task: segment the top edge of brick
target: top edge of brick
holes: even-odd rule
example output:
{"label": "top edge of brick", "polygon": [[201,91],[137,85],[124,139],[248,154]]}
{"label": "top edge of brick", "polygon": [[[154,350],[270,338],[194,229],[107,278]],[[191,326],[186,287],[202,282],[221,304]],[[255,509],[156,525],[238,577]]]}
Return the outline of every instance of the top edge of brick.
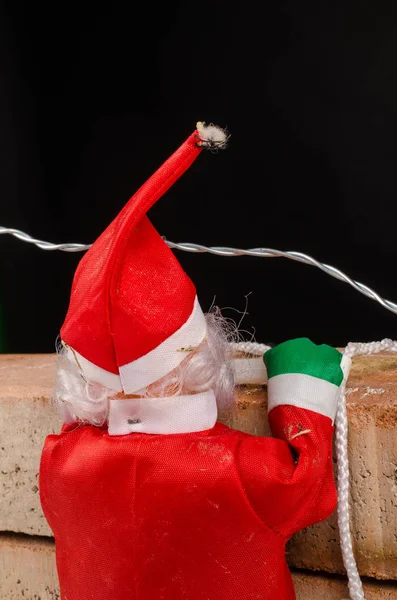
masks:
{"label": "top edge of brick", "polygon": [[[0,396],[4,397],[33,398],[48,396],[53,390],[57,354],[0,354]],[[376,355],[355,357],[353,363],[347,386],[348,402],[353,402],[355,397],[360,397],[360,401],[380,402],[390,398],[397,398],[397,356],[389,353],[380,353]]]}

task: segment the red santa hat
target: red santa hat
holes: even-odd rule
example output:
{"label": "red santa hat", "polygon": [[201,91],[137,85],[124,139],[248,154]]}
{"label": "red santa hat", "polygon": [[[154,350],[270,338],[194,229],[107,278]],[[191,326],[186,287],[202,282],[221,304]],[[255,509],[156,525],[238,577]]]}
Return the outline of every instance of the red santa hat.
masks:
{"label": "red santa hat", "polygon": [[145,215],[151,207],[189,167],[204,148],[223,148],[226,143],[226,133],[215,126],[198,123],[196,130],[132,197],[123,209],[82,258],[75,273],[68,312],[61,330],[61,338],[72,359],[77,362],[84,377],[89,381],[95,381],[115,391],[131,394],[162,378],[179,365],[186,356],[186,349],[197,347],[206,337],[206,322],[197,298],[195,287],[172,252]]}

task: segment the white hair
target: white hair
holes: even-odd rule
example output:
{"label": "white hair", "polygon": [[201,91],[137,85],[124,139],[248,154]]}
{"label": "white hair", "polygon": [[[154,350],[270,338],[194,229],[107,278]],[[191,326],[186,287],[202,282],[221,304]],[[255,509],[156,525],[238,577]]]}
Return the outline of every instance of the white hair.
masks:
{"label": "white hair", "polygon": [[[190,352],[177,368],[157,382],[136,393],[137,396],[152,397],[178,396],[186,394],[199,393],[210,389],[214,390],[219,411],[225,410],[233,401],[234,379],[234,370],[232,360],[232,350],[229,342],[235,339],[235,327],[222,316],[219,309],[215,309],[206,315],[207,335],[204,341],[197,348]],[[59,357],[57,367],[56,383],[53,399],[64,422],[77,422],[99,426],[107,422],[109,410],[109,400],[120,395],[95,381],[87,381],[77,362],[70,358],[62,344],[58,350]]]}

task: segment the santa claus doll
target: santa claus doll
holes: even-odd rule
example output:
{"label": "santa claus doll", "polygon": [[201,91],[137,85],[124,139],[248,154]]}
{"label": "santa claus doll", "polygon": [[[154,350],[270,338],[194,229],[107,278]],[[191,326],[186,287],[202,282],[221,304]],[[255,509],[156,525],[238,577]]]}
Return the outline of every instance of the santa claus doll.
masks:
{"label": "santa claus doll", "polygon": [[216,148],[224,146],[227,136],[217,128],[199,123],[197,129],[139,190],[81,260],[74,278],[69,309],[63,326],[55,396],[65,423],[60,433],[46,438],[41,461],[40,488],[42,507],[56,540],[56,557],[62,600],[294,600],[295,594],[285,555],[286,542],[295,532],[332,514],[336,503],[332,458],[333,427],[340,387],[348,371],[350,361],[333,348],[301,339],[283,343],[264,354],[268,378],[269,417],[273,438],[254,437],[217,423],[218,411],[233,403],[234,371],[226,326],[218,311],[203,315],[193,284],[145,214],[191,164],[204,147]]}

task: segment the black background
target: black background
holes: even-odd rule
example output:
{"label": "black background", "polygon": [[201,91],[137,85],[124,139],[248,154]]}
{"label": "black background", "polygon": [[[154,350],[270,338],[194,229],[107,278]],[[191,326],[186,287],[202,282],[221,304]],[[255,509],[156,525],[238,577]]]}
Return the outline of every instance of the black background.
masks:
{"label": "black background", "polygon": [[[159,232],[174,241],[247,248],[263,246],[304,252],[339,268],[391,300],[397,300],[395,223],[397,195],[397,6],[395,2],[317,2],[235,3],[203,0],[199,2],[138,3],[3,3],[0,16],[0,225],[16,227],[44,240],[88,242],[97,237],[139,186],[193,130],[198,119],[227,126],[232,136],[227,152],[202,155],[186,174],[149,213]],[[196,284],[203,309],[213,304],[243,310],[248,296],[248,313],[241,324],[250,339],[255,329],[257,341],[278,342],[301,335],[334,345],[396,336],[397,316],[352,289],[315,268],[283,259],[227,258],[178,252],[178,258]],[[66,312],[71,282],[80,255],[44,252],[7,236],[0,236],[0,293],[8,352],[51,352]],[[224,314],[239,321],[240,314],[228,308]]]}

